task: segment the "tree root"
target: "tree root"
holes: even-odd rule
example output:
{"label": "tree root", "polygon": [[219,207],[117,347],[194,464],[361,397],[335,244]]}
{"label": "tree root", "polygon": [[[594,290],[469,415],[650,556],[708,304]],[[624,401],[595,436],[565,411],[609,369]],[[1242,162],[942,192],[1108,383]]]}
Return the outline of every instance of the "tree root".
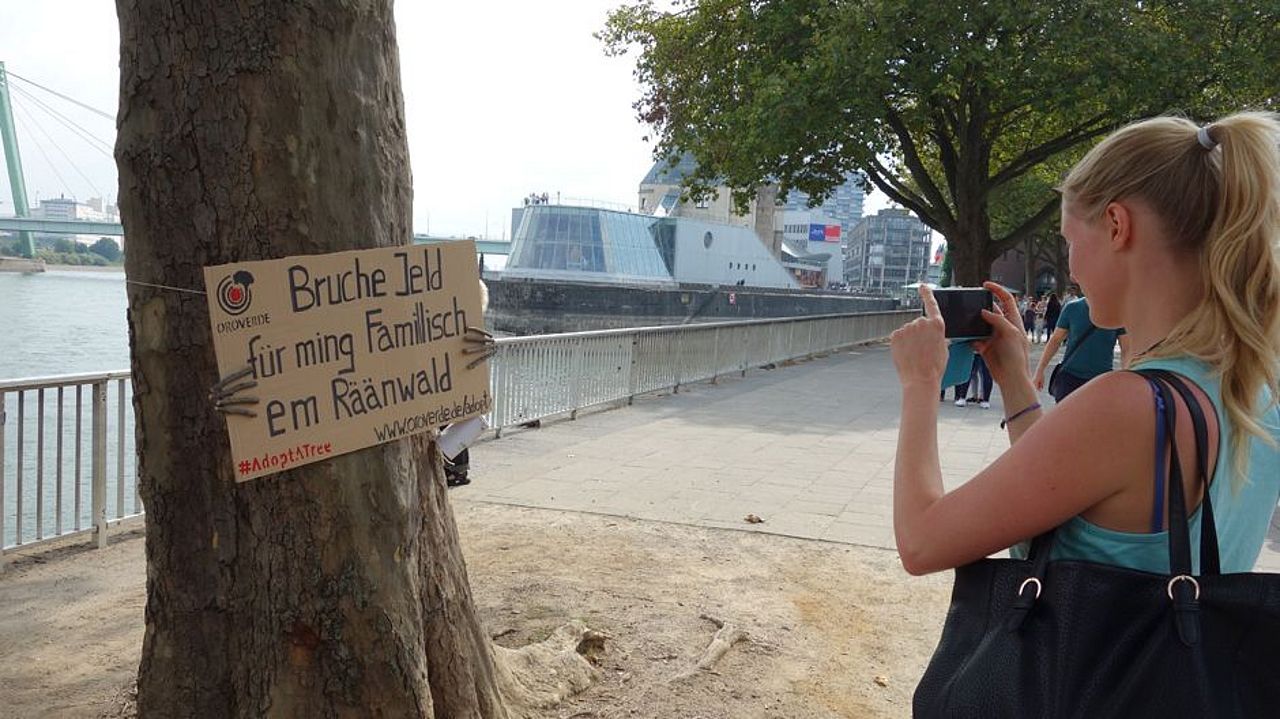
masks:
{"label": "tree root", "polygon": [[574,621],[559,627],[547,640],[512,650],[495,644],[492,648],[498,672],[498,684],[511,716],[532,718],[542,716],[539,710],[555,706],[568,697],[587,689],[598,677],[598,672],[593,663],[604,650],[604,643],[610,636],[588,628],[580,622]]}
{"label": "tree root", "polygon": [[732,624],[710,615],[704,613],[699,617],[711,622],[719,628],[709,644],[693,667],[673,677],[670,681],[675,682],[688,679],[704,671],[711,671],[714,666],[728,651],[732,646],[740,641],[749,639],[747,632]]}

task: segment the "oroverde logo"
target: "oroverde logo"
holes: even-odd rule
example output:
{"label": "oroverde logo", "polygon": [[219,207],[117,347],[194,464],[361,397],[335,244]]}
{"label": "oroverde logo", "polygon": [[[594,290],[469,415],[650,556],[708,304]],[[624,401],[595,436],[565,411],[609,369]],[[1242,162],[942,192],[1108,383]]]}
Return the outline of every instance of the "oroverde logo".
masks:
{"label": "oroverde logo", "polygon": [[221,309],[229,315],[237,316],[243,313],[249,308],[252,301],[252,296],[250,286],[255,280],[250,272],[241,270],[226,277],[219,283],[217,290],[217,301]]}

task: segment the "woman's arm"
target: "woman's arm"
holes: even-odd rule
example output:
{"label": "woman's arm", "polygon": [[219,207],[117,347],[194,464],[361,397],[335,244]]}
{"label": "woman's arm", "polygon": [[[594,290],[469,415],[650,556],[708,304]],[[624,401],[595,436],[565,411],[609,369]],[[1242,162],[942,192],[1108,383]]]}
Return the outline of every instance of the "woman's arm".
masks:
{"label": "woman's arm", "polygon": [[[972,562],[1050,529],[1119,492],[1150,468],[1150,443],[1133,441],[1138,437],[1154,437],[1154,419],[1149,388],[1141,378],[1127,373],[1112,373],[1095,379],[1052,412],[1023,428],[1015,444],[982,472],[950,494],[943,491],[936,429],[936,391],[946,357],[941,320],[931,296],[925,298],[926,316],[894,333],[894,360],[903,383],[903,403],[894,484],[894,532],[903,565],[912,575],[933,572]],[[984,355],[995,351],[988,345]]]}
{"label": "woman's arm", "polygon": [[1045,371],[1048,365],[1056,355],[1058,350],[1068,335],[1068,330],[1061,328],[1054,328],[1040,358],[1034,376],[1034,385],[1037,390],[1043,390],[1045,386]]}

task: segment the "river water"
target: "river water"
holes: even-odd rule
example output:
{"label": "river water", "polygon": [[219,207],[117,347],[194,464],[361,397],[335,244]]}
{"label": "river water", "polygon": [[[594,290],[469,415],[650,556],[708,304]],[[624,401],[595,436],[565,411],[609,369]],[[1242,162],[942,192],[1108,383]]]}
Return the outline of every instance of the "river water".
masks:
{"label": "river water", "polygon": [[34,376],[127,369],[129,364],[124,272],[52,271],[42,273],[0,273],[0,353],[0,380]]}
{"label": "river water", "polygon": [[[129,361],[124,272],[50,271],[38,274],[0,273],[0,380],[128,369]],[[80,463],[76,465],[76,389],[66,388],[61,399],[63,422],[58,424],[59,397],[56,389],[45,390],[43,401],[35,390],[0,392],[3,412],[3,442],[0,446],[4,502],[0,507],[0,547],[18,544],[18,517],[22,518],[22,543],[36,538],[37,524],[45,537],[90,525],[91,389],[81,389]],[[107,455],[106,459],[107,515],[113,517],[135,513],[133,422],[129,383],[124,381],[124,423],[119,420],[121,383],[112,381],[107,385]],[[118,504],[120,476],[125,476],[123,502]],[[62,461],[58,462],[57,445],[62,439]]]}

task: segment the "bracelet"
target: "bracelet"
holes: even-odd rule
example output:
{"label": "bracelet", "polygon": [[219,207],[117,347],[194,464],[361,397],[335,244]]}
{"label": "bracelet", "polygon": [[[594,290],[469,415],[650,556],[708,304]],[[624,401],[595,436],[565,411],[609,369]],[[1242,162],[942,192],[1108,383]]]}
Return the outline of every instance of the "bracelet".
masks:
{"label": "bracelet", "polygon": [[1041,408],[1041,405],[1038,401],[1019,411],[1011,416],[1004,419],[1000,422],[1000,428],[1005,429],[1007,425],[1024,415],[1030,412]]}

